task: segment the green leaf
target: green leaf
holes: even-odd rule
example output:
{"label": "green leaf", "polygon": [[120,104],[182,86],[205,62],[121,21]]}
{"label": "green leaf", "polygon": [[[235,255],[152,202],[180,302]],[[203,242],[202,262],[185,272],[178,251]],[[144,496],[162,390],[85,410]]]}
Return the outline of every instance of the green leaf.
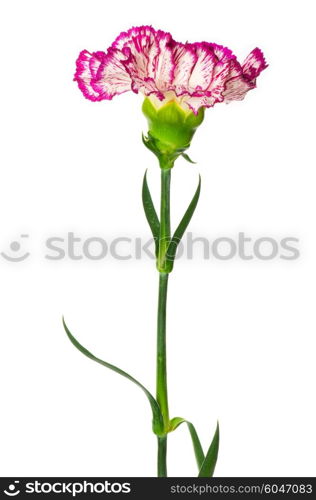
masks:
{"label": "green leaf", "polygon": [[171,262],[171,270],[172,268],[172,264],[174,260],[176,253],[177,247],[182,238],[185,231],[186,230],[195,210],[199,199],[201,187],[201,178],[199,175],[199,181],[198,186],[194,195],[188,207],[173,236],[170,242],[166,253],[166,257],[169,262]]}
{"label": "green leaf", "polygon": [[196,430],[193,424],[189,422],[187,422],[193,445],[197,464],[198,466],[199,471],[201,467],[205,458],[202,446],[200,441]]}
{"label": "green leaf", "polygon": [[205,458],[202,446],[200,441],[196,430],[193,424],[190,422],[180,417],[174,417],[170,422],[170,430],[172,431],[176,429],[177,427],[183,423],[186,423],[188,427],[190,434],[193,446],[198,469],[200,471],[201,468]]}
{"label": "green leaf", "polygon": [[187,153],[182,153],[182,157],[187,161],[192,164],[196,164],[196,162],[195,162],[191,159]]}
{"label": "green leaf", "polygon": [[199,476],[197,477],[213,477],[218,455],[219,443],[219,425],[217,422],[217,427],[211,444],[206,455],[202,465],[200,469]]}
{"label": "green leaf", "polygon": [[159,244],[160,223],[155,209],[149,189],[147,182],[147,171],[146,169],[143,180],[142,193],[142,197],[143,205],[146,217],[154,238],[156,251],[156,255],[158,254]]}
{"label": "green leaf", "polygon": [[184,418],[180,417],[175,417],[171,419],[169,423],[170,431],[171,432],[177,429],[182,423],[186,423],[187,422]]}
{"label": "green leaf", "polygon": [[133,377],[124,371],[117,367],[96,357],[80,344],[71,333],[66,324],[63,317],[63,325],[67,335],[72,344],[87,357],[121,375],[131,381],[143,390],[147,397],[150,404],[152,410],[153,420],[153,429],[154,433],[158,435],[163,433],[163,418],[161,413],[160,408],[156,400],[148,390],[138,381]]}

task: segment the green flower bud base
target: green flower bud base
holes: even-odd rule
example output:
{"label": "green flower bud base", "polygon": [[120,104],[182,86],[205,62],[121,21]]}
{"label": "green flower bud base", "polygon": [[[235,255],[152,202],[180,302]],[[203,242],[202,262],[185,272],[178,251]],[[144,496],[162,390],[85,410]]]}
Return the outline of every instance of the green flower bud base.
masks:
{"label": "green flower bud base", "polygon": [[196,116],[190,109],[185,110],[176,100],[169,101],[160,107],[156,107],[149,97],[144,99],[142,110],[148,121],[149,128],[148,135],[144,140],[144,144],[158,157],[161,169],[169,169],[173,167],[174,161],[188,149],[197,127],[203,122],[204,116],[204,108],[201,108]]}

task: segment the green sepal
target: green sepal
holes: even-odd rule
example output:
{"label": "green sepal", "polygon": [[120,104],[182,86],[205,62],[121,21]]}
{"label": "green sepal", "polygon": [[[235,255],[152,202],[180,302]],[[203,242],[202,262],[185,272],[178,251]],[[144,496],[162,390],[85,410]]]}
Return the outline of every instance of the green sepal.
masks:
{"label": "green sepal", "polygon": [[172,270],[177,248],[180,241],[181,241],[182,237],[188,226],[196,208],[199,199],[201,188],[201,178],[199,175],[199,182],[195,193],[184,215],[175,231],[173,236],[169,244],[166,254],[166,260],[168,263],[168,273]]}
{"label": "green sepal", "polygon": [[192,164],[196,164],[196,162],[191,159],[187,153],[182,153],[182,155],[181,156],[188,162]]}
{"label": "green sepal", "polygon": [[142,141],[145,146],[159,158],[159,157],[161,154],[156,144],[156,142],[149,132],[148,131],[148,135],[146,137],[142,132]]}
{"label": "green sepal", "polygon": [[158,256],[159,246],[160,224],[151,196],[147,181],[147,169],[144,175],[142,189],[142,199],[144,211],[154,239],[155,243],[155,250],[156,256]]}
{"label": "green sepal", "polygon": [[198,477],[213,477],[214,472],[217,461],[218,456],[219,444],[220,435],[219,430],[219,424],[217,421],[217,427],[213,439],[200,469]]}
{"label": "green sepal", "polygon": [[181,155],[183,150],[178,150],[166,152],[162,152],[159,147],[159,141],[152,136],[149,131],[147,137],[142,133],[142,140],[144,145],[152,152],[153,152],[158,159],[159,163],[161,169],[167,170],[173,168],[175,160]]}
{"label": "green sepal", "polygon": [[158,436],[164,434],[164,427],[163,418],[161,413],[160,408],[156,400],[148,390],[137,380],[126,372],[115,366],[107,362],[100,359],[95,356],[79,343],[76,339],[71,333],[66,324],[63,317],[63,325],[66,333],[69,339],[74,346],[82,353],[89,358],[98,363],[108,368],[126,378],[141,388],[146,395],[151,407],[153,419],[152,424],[153,432]]}

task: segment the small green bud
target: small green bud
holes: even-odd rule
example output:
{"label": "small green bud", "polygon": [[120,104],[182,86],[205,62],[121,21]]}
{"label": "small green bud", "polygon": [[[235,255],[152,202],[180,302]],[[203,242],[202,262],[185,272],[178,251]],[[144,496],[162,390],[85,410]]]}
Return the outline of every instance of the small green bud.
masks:
{"label": "small green bud", "polygon": [[144,99],[142,110],[148,121],[149,128],[148,135],[144,140],[144,144],[158,157],[160,163],[160,167],[166,169],[172,168],[175,160],[189,147],[194,134],[197,128],[202,122],[204,118],[204,108],[200,108],[197,116],[189,109],[183,109],[176,100],[169,101],[160,107],[156,107],[149,97]]}

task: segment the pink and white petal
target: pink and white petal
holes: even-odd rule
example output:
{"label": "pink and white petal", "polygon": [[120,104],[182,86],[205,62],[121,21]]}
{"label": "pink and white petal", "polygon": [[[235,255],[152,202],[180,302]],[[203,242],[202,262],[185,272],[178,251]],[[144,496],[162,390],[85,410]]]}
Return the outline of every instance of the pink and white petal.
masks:
{"label": "pink and white petal", "polygon": [[188,87],[188,83],[191,76],[192,71],[197,60],[197,56],[195,50],[191,44],[186,44],[176,43],[173,49],[174,71],[172,86],[175,92],[179,96],[189,92]]}
{"label": "pink and white petal", "polygon": [[254,88],[254,84],[246,80],[243,76],[244,75],[240,75],[233,78],[226,82],[225,89],[222,94],[225,102],[229,102],[233,100],[242,100],[250,89]]}
{"label": "pink and white petal", "polygon": [[127,62],[123,61],[124,66],[126,71],[130,77],[131,81],[131,90],[136,93],[140,91],[147,95],[153,91],[158,91],[153,77],[148,77],[147,66],[148,62],[146,58],[142,55],[136,56],[136,57],[131,54]]}
{"label": "pink and white petal", "polygon": [[213,107],[215,103],[214,99],[211,97],[209,97],[206,95],[202,96],[184,96],[184,97],[181,104],[183,105],[186,104],[188,108],[194,112],[194,114],[197,114],[199,109],[202,107],[207,107],[205,108]]}
{"label": "pink and white petal", "polygon": [[156,66],[155,62],[159,52],[159,47],[157,39],[157,34],[153,28],[147,26],[143,26],[138,28],[133,28],[126,33],[122,33],[114,43],[113,46],[118,48],[114,50],[120,50],[122,54],[122,62],[132,81],[132,90],[137,93],[140,89],[142,91],[147,88],[146,79],[154,80]]}
{"label": "pink and white petal", "polygon": [[156,32],[151,26],[144,26],[137,27],[133,27],[126,32],[121,32],[112,44],[112,48],[116,49],[121,50],[125,47],[135,44],[135,39],[140,36],[143,38],[147,38],[154,39]]}
{"label": "pink and white petal", "polygon": [[158,62],[157,59],[161,52],[166,50],[167,46],[172,40],[171,34],[160,31],[156,31],[150,26],[141,26],[139,27],[134,27],[125,33],[121,33],[112,46],[114,48],[122,51],[129,59],[127,68],[130,73],[141,78],[155,78],[156,76]]}
{"label": "pink and white petal", "polygon": [[160,100],[164,99],[164,94],[158,90],[155,81],[151,78],[138,78],[137,75],[134,79],[133,77],[131,89],[134,93],[138,93],[140,92],[147,96],[149,96],[153,94],[157,96]]}
{"label": "pink and white petal", "polygon": [[147,27],[144,32],[140,34],[138,39],[139,43],[134,47],[143,53],[147,61],[146,70],[146,75],[143,76],[157,80],[163,79],[167,84],[171,78],[169,74],[170,69],[170,53],[173,42],[171,34],[160,30],[156,31],[151,28],[152,31],[149,37]]}
{"label": "pink and white petal", "polygon": [[83,94],[87,99],[94,101],[101,100],[102,98],[99,93],[92,86],[92,82],[95,77],[100,66],[105,57],[105,53],[101,52],[91,53],[85,50],[80,53],[78,58],[76,62],[76,72],[74,78]]}
{"label": "pink and white petal", "polygon": [[155,78],[156,62],[156,58],[158,57],[159,53],[159,45],[156,39],[151,38],[146,39],[146,46],[144,43],[143,47],[143,51],[146,61],[146,65],[144,71],[144,77],[153,78]]}
{"label": "pink and white petal", "polygon": [[157,89],[162,92],[169,90],[174,77],[174,72],[175,68],[173,56],[172,41],[171,34],[160,31],[157,33],[158,53],[154,61],[154,69],[153,71]]}
{"label": "pink and white petal", "polygon": [[143,78],[148,77],[154,77],[154,61],[157,56],[159,51],[157,42],[153,36],[150,37],[146,36],[139,35],[133,39],[133,40],[128,46],[124,46],[123,51],[127,54],[130,50],[130,59],[127,66],[131,73]]}
{"label": "pink and white petal", "polygon": [[261,72],[268,66],[265,60],[264,56],[262,52],[259,48],[255,48],[247,57],[242,66],[243,73],[249,80],[254,82]]}
{"label": "pink and white petal", "polygon": [[131,78],[122,61],[125,59],[122,53],[117,50],[109,49],[109,50],[101,64],[98,70],[96,78],[92,82],[91,84],[95,92],[99,94],[104,99],[112,99],[113,96],[121,94],[127,91],[131,90]]}
{"label": "pink and white petal", "polygon": [[[141,53],[130,51],[129,55],[123,63],[126,70],[129,74],[132,80],[138,78],[146,78],[148,75],[147,69],[148,65],[148,61],[147,56]],[[124,52],[127,56],[128,52],[125,48]]]}
{"label": "pink and white petal", "polygon": [[93,55],[90,59],[89,65],[92,77],[92,78],[96,78],[97,74],[97,73],[102,62],[105,58],[106,57],[106,53],[102,51],[97,51],[99,52],[94,52]]}
{"label": "pink and white petal", "polygon": [[226,87],[226,83],[233,78],[242,75],[242,70],[240,65],[236,59],[233,58],[228,60],[218,61],[214,69],[212,81],[210,85],[207,90],[212,97],[213,97],[215,102],[223,102],[223,93]]}
{"label": "pink and white petal", "polygon": [[231,50],[226,47],[219,45],[215,43],[211,43],[209,44],[212,49],[218,60],[224,63],[229,61],[232,60],[236,60],[236,57]]}
{"label": "pink and white petal", "polygon": [[171,47],[173,42],[170,34],[162,31],[156,31],[149,26],[142,26],[137,28],[133,28],[127,32],[120,35],[112,46],[119,50],[126,57],[126,61],[122,60],[123,63],[132,80],[132,90],[135,92],[141,91],[148,95],[154,92],[160,97],[162,91],[168,90],[173,77],[173,70],[172,51]]}
{"label": "pink and white petal", "polygon": [[214,69],[212,80],[207,90],[213,98],[214,98],[215,102],[221,102],[223,99],[222,94],[225,89],[226,82],[233,77],[232,72],[232,65],[231,61],[223,62],[218,61]]}
{"label": "pink and white petal", "polygon": [[199,91],[205,91],[209,86],[212,80],[213,72],[217,62],[217,58],[212,50],[208,46],[207,44],[201,43],[195,43],[194,46],[197,58],[196,62],[192,70],[191,75],[189,79],[188,86],[189,92],[192,93]]}

